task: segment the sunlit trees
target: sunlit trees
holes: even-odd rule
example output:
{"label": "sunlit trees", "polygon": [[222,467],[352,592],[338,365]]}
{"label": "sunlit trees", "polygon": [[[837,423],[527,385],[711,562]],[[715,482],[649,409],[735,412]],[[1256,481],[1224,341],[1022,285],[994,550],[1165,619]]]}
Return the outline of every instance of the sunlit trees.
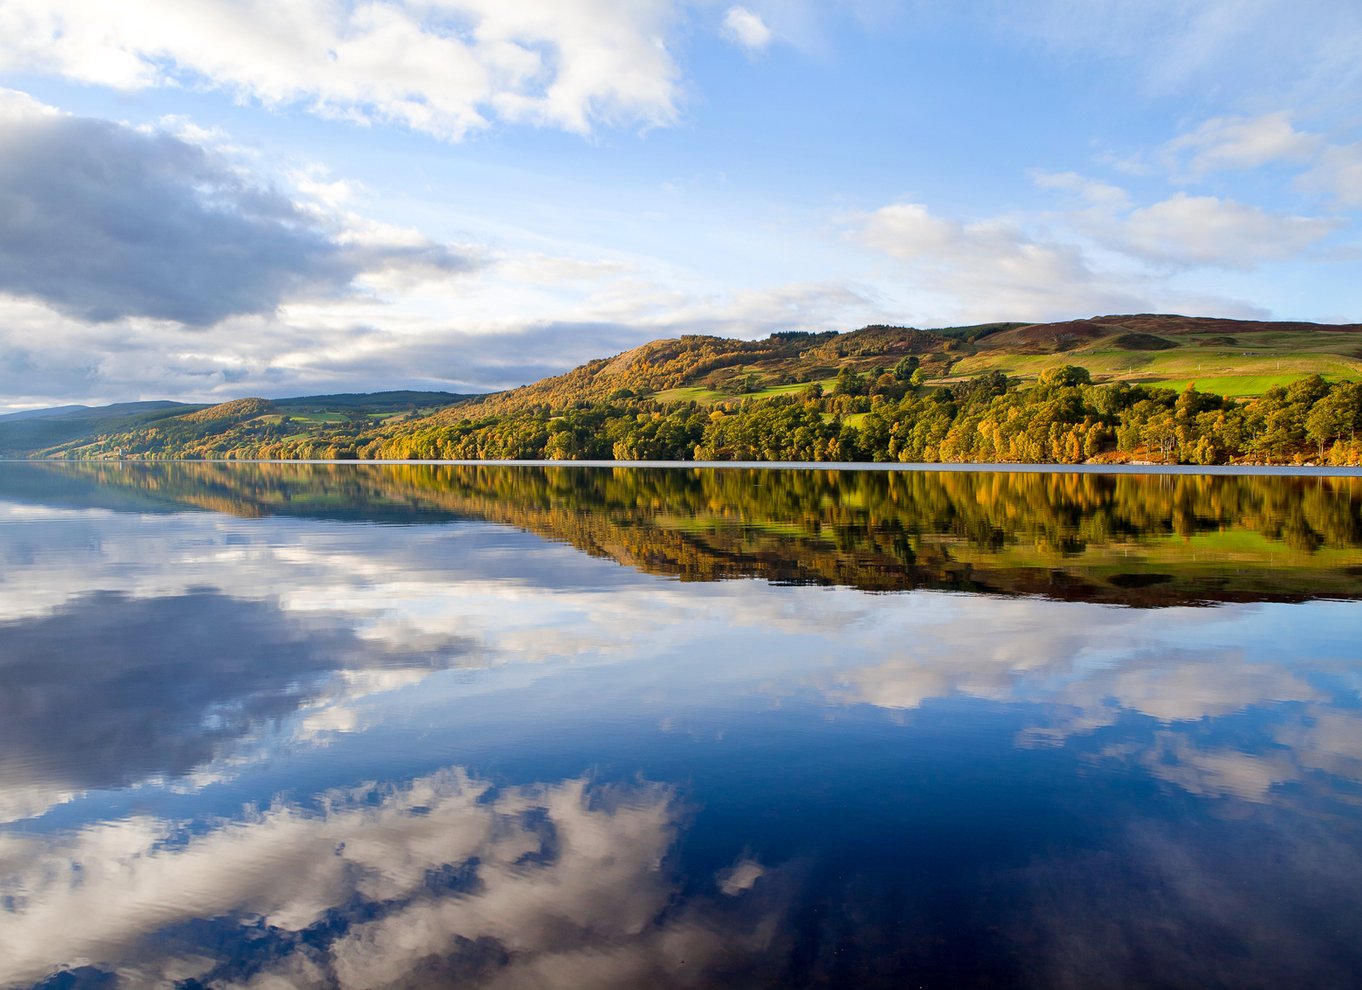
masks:
{"label": "sunlit trees", "polygon": [[[1181,392],[1127,383],[1093,384],[1088,370],[1071,364],[1044,370],[1033,385],[1023,386],[996,371],[946,385],[915,387],[902,381],[906,358],[886,372],[877,366],[863,372],[843,366],[831,395],[815,382],[797,392],[720,396],[703,405],[693,398],[664,400],[642,388],[619,387],[597,400],[566,393],[502,408],[490,403],[452,407],[432,416],[378,422],[358,419],[292,423],[258,399],[104,437],[70,456],[128,456],[146,458],[282,458],[728,460],[1051,463],[1141,460],[1202,464],[1325,461],[1337,464],[1362,463],[1362,385],[1311,376],[1253,399],[1236,400],[1186,387]],[[708,353],[703,339],[680,354],[693,358]]]}

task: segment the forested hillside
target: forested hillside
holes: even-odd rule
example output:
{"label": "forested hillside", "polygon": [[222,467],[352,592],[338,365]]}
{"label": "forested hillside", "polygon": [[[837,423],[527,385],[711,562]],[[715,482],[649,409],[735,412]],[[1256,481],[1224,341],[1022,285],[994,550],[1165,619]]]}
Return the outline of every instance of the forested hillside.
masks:
{"label": "forested hillside", "polygon": [[694,335],[655,342],[507,392],[391,415],[341,415],[303,430],[281,403],[249,398],[33,452],[38,456],[75,458],[402,459],[648,459],[1053,463],[1141,461],[1192,463],[1362,463],[1362,326],[1256,322],[1146,315],[1035,325],[1004,323],[933,330],[876,326],[849,333],[780,333],[755,342]]}

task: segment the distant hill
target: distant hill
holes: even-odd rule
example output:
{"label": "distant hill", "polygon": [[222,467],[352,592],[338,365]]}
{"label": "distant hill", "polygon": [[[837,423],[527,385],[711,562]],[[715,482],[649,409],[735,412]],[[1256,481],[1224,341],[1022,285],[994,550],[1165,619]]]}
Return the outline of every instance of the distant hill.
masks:
{"label": "distant hill", "polygon": [[1362,380],[1362,324],[1331,325],[1139,314],[1036,324],[1009,322],[928,329],[875,324],[849,333],[790,331],[753,341],[692,334],[652,342],[509,391],[478,396],[421,392],[354,393],[269,400],[249,397],[211,407],[144,404],[32,415],[0,424],[0,449],[35,457],[116,458],[724,459],[1060,461],[1154,459],[1213,463],[1324,459],[1347,464],[1362,456],[1362,395],[1338,384]]}
{"label": "distant hill", "polygon": [[339,410],[351,409],[369,412],[390,412],[452,404],[477,397],[473,395],[438,391],[395,390],[367,393],[341,393],[305,396],[272,400],[275,407],[281,409]]}
{"label": "distant hill", "polygon": [[49,409],[31,410],[0,418],[0,456],[27,456],[36,451],[61,445],[87,437],[134,430],[161,419],[196,410],[202,406],[163,400],[121,403],[100,407],[66,406]]}
{"label": "distant hill", "polygon": [[[69,406],[27,411],[0,418],[0,456],[91,457],[147,452],[148,444],[159,450],[177,450],[234,439],[240,441],[265,432],[294,441],[313,439],[328,442],[338,433],[348,434],[397,419],[424,416],[451,404],[466,401],[477,396],[439,391],[395,391],[304,396],[277,399],[243,398],[212,406],[165,401],[123,403],[100,407]],[[184,456],[199,456],[185,449]]]}
{"label": "distant hill", "polygon": [[74,405],[33,409],[4,414],[0,414],[0,422],[14,422],[27,419],[44,418],[88,410],[89,406]]}

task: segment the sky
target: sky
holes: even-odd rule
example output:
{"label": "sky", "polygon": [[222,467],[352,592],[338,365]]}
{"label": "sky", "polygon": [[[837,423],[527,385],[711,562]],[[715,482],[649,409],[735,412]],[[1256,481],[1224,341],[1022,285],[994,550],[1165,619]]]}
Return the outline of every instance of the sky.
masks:
{"label": "sky", "polygon": [[780,330],[849,330],[873,323],[934,327],[1004,320],[1041,321],[1137,312],[1336,322],[1362,322],[1362,7],[1353,0],[744,0],[389,0],[5,0],[0,5],[0,410],[164,398],[197,401],[404,388],[480,391],[510,387],[658,338],[696,332],[755,339]]}

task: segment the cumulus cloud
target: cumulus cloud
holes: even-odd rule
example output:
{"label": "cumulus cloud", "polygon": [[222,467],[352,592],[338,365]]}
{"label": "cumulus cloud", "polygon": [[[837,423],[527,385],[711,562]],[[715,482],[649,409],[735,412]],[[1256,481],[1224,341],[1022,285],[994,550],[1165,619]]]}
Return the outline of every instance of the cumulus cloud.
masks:
{"label": "cumulus cloud", "polygon": [[859,233],[862,242],[907,262],[921,291],[944,296],[943,300],[965,319],[1057,319],[1078,312],[1120,312],[1140,309],[1146,298],[1127,283],[1097,271],[1077,245],[1035,238],[1009,220],[1000,218],[967,223],[937,216],[921,203],[896,203],[879,209],[867,218]]}
{"label": "cumulus cloud", "polygon": [[744,7],[737,6],[729,8],[722,23],[724,34],[732,41],[750,52],[760,51],[769,45],[772,39],[772,32],[759,15]]}
{"label": "cumulus cloud", "polygon": [[1187,267],[1208,266],[1235,269],[1251,269],[1266,261],[1300,256],[1343,225],[1340,219],[1273,212],[1228,198],[1180,192],[1145,206],[1135,207],[1124,189],[1071,172],[1054,173],[1035,171],[1030,174],[1037,187],[1074,194],[1084,207],[1059,216],[1077,233],[1109,249],[1146,262]]}
{"label": "cumulus cloud", "polygon": [[1177,161],[1186,156],[1186,168],[1193,176],[1226,169],[1250,169],[1279,162],[1299,162],[1308,160],[1322,144],[1321,136],[1295,129],[1288,111],[1281,111],[1256,117],[1220,117],[1207,120],[1194,130],[1176,138],[1165,146],[1166,153]]}
{"label": "cumulus cloud", "polygon": [[197,0],[174,3],[140,0],[109,9],[75,0],[16,0],[0,9],[0,70],[49,72],[82,82],[130,90],[156,86],[210,86],[270,107],[293,106],[324,116],[366,123],[390,122],[455,141],[498,120],[527,122],[586,133],[597,123],[665,124],[676,116],[679,73],[664,41],[676,15],[670,0],[646,0],[625,4],[601,0],[531,0],[510,4],[493,0],[449,0],[351,4],[338,0],[306,0],[291,4]]}
{"label": "cumulus cloud", "polygon": [[28,94],[20,91],[0,87],[0,124],[6,123],[12,120],[27,120],[36,117],[57,115],[59,111],[55,108],[36,100]]}
{"label": "cumulus cloud", "polygon": [[340,237],[333,225],[274,188],[251,180],[218,155],[164,132],[145,132],[109,122],[54,114],[23,114],[0,120],[0,139],[8,150],[0,161],[0,212],[7,218],[0,230],[0,290],[41,300],[61,312],[94,323],[140,317],[202,327],[243,314],[270,314],[290,298],[344,295],[362,272],[392,268],[436,269],[447,274],[468,270],[473,261],[442,245]]}
{"label": "cumulus cloud", "polygon": [[1153,261],[1187,265],[1206,264],[1246,270],[1266,260],[1295,256],[1324,238],[1339,225],[1333,220],[1275,213],[1253,206],[1214,196],[1192,196],[1182,193],[1132,212],[1117,226],[1105,234],[1109,242],[1125,251]]}
{"label": "cumulus cloud", "polygon": [[1339,219],[1285,214],[1218,196],[1194,196],[1182,191],[1147,206],[1135,207],[1124,189],[1072,172],[1031,172],[1031,179],[1038,187],[1072,193],[1084,206],[1060,216],[1078,234],[1123,255],[1165,266],[1251,269],[1266,261],[1298,256],[1317,245],[1342,225]]}

